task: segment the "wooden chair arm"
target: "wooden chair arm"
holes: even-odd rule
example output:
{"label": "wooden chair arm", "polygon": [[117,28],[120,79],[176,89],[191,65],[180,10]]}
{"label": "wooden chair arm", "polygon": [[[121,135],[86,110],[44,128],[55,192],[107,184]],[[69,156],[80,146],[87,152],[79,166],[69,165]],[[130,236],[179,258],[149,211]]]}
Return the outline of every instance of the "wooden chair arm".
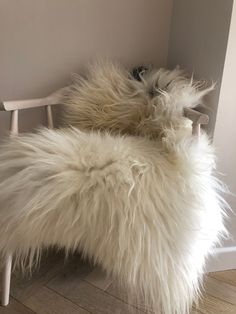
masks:
{"label": "wooden chair arm", "polygon": [[185,117],[189,118],[193,123],[194,124],[208,124],[209,120],[209,119],[208,115],[204,114],[192,109],[186,108],[185,107],[184,112]]}
{"label": "wooden chair arm", "polygon": [[0,102],[0,111],[11,111],[25,109],[34,108],[43,106],[47,106],[60,104],[62,94],[65,89],[66,88],[62,88],[48,96],[44,98],[41,98],[24,100],[4,101]]}

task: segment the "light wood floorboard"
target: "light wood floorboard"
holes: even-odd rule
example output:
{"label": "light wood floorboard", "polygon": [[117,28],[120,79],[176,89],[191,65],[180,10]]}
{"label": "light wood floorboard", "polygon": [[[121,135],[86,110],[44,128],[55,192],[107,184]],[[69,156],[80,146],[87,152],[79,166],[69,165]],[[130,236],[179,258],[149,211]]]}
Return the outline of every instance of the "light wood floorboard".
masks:
{"label": "light wood floorboard", "polygon": [[[139,305],[128,304],[127,296],[123,290],[118,288],[116,283],[110,280],[99,267],[95,267],[87,261],[83,261],[79,255],[74,255],[69,257],[65,261],[63,252],[55,252],[53,251],[43,255],[39,268],[33,272],[32,277],[28,275],[23,276],[20,270],[16,270],[12,276],[11,297],[9,306],[4,308],[0,306],[0,314],[126,314],[130,313],[137,314],[144,314],[145,310],[140,299]],[[191,314],[236,314],[236,270],[212,273],[206,276],[204,283],[205,290],[203,299],[199,303],[199,305],[194,307]]]}

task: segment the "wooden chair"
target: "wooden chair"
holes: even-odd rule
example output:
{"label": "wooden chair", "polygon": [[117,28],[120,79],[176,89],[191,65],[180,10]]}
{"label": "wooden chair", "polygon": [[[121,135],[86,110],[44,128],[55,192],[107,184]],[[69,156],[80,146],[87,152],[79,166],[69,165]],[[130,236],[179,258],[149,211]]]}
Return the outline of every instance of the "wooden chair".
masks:
{"label": "wooden chair", "polygon": [[[53,128],[53,121],[52,110],[51,106],[54,105],[60,104],[61,96],[63,89],[61,89],[47,97],[43,98],[25,100],[7,101],[0,102],[0,111],[11,111],[10,127],[10,131],[12,135],[16,136],[19,132],[18,121],[18,114],[19,110],[40,107],[44,106],[46,110],[47,124],[47,128]],[[1,302],[2,306],[7,306],[9,302],[10,288],[11,271],[12,261],[12,256],[13,255],[9,254],[4,262],[4,268],[2,272],[2,297]],[[201,124],[207,124],[209,119],[207,115],[203,114],[191,109],[185,109],[184,113],[186,117],[192,121],[192,126],[193,134],[198,136],[200,133],[200,128]]]}

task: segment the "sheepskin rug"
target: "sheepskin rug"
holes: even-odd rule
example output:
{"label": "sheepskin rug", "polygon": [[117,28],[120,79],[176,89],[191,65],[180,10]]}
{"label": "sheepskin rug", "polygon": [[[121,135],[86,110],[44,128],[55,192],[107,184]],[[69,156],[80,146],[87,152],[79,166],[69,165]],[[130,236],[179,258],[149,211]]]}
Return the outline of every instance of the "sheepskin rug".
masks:
{"label": "sheepskin rug", "polygon": [[64,122],[73,126],[57,130],[41,129],[35,134],[27,134],[2,140],[0,151],[0,253],[3,259],[9,253],[13,253],[15,263],[32,265],[39,258],[42,248],[53,246],[65,248],[66,252],[79,250],[99,264],[126,289],[132,301],[144,300],[146,309],[158,314],[187,314],[199,293],[206,258],[225,230],[223,222],[224,202],[218,193],[221,186],[214,176],[215,160],[213,149],[206,135],[202,134],[199,139],[191,134],[191,126],[183,114],[184,107],[195,107],[207,90],[199,90],[193,82],[183,77],[178,69],[173,72],[162,70],[142,74],[141,81],[133,80],[128,71],[110,64],[93,68],[87,78],[78,78],[64,95],[65,111]]}

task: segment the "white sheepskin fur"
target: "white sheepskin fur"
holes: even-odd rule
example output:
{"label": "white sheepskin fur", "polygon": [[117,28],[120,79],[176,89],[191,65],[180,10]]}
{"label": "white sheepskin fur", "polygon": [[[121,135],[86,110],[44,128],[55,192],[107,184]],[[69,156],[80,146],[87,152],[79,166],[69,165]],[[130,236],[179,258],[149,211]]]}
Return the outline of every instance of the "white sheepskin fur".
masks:
{"label": "white sheepskin fur", "polygon": [[[42,248],[53,246],[64,248],[67,252],[79,250],[99,264],[126,289],[131,299],[144,300],[146,309],[152,309],[154,313],[175,314],[188,314],[192,304],[198,296],[206,258],[225,231],[223,221],[224,202],[218,194],[220,186],[213,174],[215,163],[214,153],[206,135],[202,134],[199,140],[191,135],[191,131],[182,115],[182,111],[185,106],[193,107],[199,102],[206,91],[197,91],[193,84],[185,79],[180,79],[172,80],[178,72],[159,72],[161,82],[171,82],[168,87],[164,84],[155,101],[147,96],[148,80],[139,83],[123,76],[124,71],[111,66],[110,73],[107,67],[102,67],[93,71],[88,81],[80,79],[78,88],[74,85],[71,100],[72,107],[67,109],[67,123],[73,124],[87,132],[71,127],[55,130],[42,129],[36,134],[28,134],[6,139],[1,143],[0,154],[0,253],[3,259],[10,252],[14,254],[16,264],[27,262],[30,266],[39,258]],[[89,132],[90,129],[110,130],[108,132]],[[131,135],[111,134],[113,132],[135,134]],[[178,95],[177,89],[182,86],[183,90]],[[174,93],[163,92],[164,87]],[[138,90],[133,89],[133,84],[138,86]],[[140,109],[136,114],[138,102]],[[102,114],[95,115],[100,109]],[[69,92],[67,98],[69,104]]]}
{"label": "white sheepskin fur", "polygon": [[151,138],[159,138],[165,128],[175,128],[182,127],[186,121],[183,115],[183,108],[193,108],[202,103],[202,97],[211,91],[213,87],[203,88],[202,84],[186,77],[181,69],[177,68],[171,71],[164,69],[154,69],[144,72],[141,76],[140,82],[132,78],[130,72],[120,64],[107,61],[93,64],[90,68],[85,78],[79,75],[74,75],[74,79],[73,84],[64,90],[64,111],[63,120],[65,125],[71,125],[79,128],[82,130],[105,130],[117,134],[126,134],[144,136]]}

